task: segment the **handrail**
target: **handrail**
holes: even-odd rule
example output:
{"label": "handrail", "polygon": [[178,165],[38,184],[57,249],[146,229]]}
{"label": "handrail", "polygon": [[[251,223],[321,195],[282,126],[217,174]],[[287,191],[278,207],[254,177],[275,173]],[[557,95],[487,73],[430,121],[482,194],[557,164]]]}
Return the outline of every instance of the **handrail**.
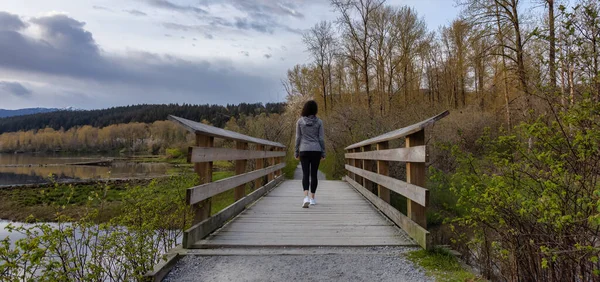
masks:
{"label": "handrail", "polygon": [[[429,203],[429,191],[425,188],[426,180],[425,164],[426,160],[426,150],[424,129],[450,114],[448,110],[421,122],[362,141],[346,147],[347,153],[345,154],[347,175],[344,179],[381,211],[399,226],[423,248],[429,248],[429,232],[427,231],[426,210]],[[389,161],[406,162],[406,182],[389,176]],[[390,204],[390,190],[407,198],[407,215],[403,214]],[[405,137],[405,148],[389,148],[389,141]],[[372,162],[376,162],[378,171],[371,171]],[[372,145],[376,145],[376,150],[372,150]]]}
{"label": "handrail", "polygon": [[392,131],[386,133],[363,141],[353,144],[344,149],[348,150],[382,142],[401,138],[417,132],[445,117],[450,114],[447,110],[439,114],[426,120],[420,122],[406,127]]}
{"label": "handrail", "polygon": [[193,121],[179,117],[171,115],[169,115],[168,119],[178,123],[189,131],[193,133],[208,136],[238,141],[258,144],[282,148],[287,147],[280,143],[258,138],[253,137],[245,135],[235,132]]}
{"label": "handrail", "polygon": [[[283,180],[282,169],[285,165],[284,159],[286,147],[280,143],[253,137],[174,116],[170,115],[169,119],[182,126],[196,135],[196,145],[189,148],[187,159],[189,163],[194,163],[194,169],[201,179],[199,185],[187,189],[186,200],[194,212],[193,226],[184,232],[182,248],[193,248],[195,244],[221,226],[230,219],[244,210],[246,206],[259,198]],[[212,180],[212,171],[213,161],[223,161],[226,160],[235,160],[235,171],[237,175],[214,182]],[[235,202],[215,215],[211,215],[211,198],[219,194],[234,189]],[[235,141],[235,148],[214,148],[214,138],[218,138]],[[255,182],[255,190],[247,196],[245,190],[246,184]],[[247,172],[247,160],[256,160],[254,170]],[[248,148],[249,143],[257,144],[252,148]]]}

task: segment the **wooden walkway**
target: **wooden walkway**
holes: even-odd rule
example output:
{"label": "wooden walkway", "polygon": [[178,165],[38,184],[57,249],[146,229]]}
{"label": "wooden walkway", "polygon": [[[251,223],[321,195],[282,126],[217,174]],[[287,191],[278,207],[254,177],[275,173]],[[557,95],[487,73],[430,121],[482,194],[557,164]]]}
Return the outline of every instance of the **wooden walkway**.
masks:
{"label": "wooden walkway", "polygon": [[205,239],[197,242],[193,248],[246,247],[266,247],[353,246],[413,246],[417,245],[406,234],[378,211],[352,187],[347,182],[320,180],[317,192],[317,205],[301,209],[302,197],[301,180],[287,180],[236,217],[230,222]]}

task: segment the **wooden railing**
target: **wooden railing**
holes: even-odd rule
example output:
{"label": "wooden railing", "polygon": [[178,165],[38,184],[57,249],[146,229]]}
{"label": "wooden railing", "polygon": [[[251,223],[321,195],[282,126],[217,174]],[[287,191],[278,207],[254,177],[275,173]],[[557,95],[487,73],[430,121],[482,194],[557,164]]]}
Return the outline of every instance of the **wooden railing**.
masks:
{"label": "wooden railing", "polygon": [[[246,206],[259,198],[283,180],[282,169],[285,165],[284,160],[286,153],[285,146],[279,143],[253,137],[173,116],[169,116],[169,119],[181,125],[196,135],[196,146],[189,149],[188,156],[188,162],[194,163],[194,168],[200,179],[200,185],[187,189],[186,202],[192,206],[195,214],[193,226],[184,232],[182,248],[193,248],[195,243],[202,239],[224,224],[224,223],[244,210]],[[212,169],[214,161],[227,161],[234,159],[236,175],[212,183]],[[211,215],[211,197],[235,188],[234,195],[235,199],[234,203],[216,214]],[[236,148],[220,148],[214,147],[214,138],[219,138],[234,141]],[[247,172],[247,160],[256,159],[255,170]],[[256,189],[251,193],[246,195],[245,185],[253,181]]]}
{"label": "wooden railing", "polygon": [[[426,156],[425,134],[424,129],[450,113],[446,111],[438,115],[413,125],[393,131],[384,134],[346,147],[346,169],[349,173],[344,179],[362,194],[382,212],[395,223],[408,233],[422,248],[429,248],[429,234],[427,230],[426,211],[429,201],[429,192],[426,188],[426,173],[425,168]],[[389,161],[406,162],[406,182],[389,176]],[[407,198],[407,215],[403,214],[390,204],[390,190]],[[389,141],[405,137],[405,148],[389,148]],[[372,162],[376,162],[376,172],[371,171]],[[377,189],[372,191],[366,188],[372,186],[371,182]],[[374,144],[377,147],[372,151]]]}

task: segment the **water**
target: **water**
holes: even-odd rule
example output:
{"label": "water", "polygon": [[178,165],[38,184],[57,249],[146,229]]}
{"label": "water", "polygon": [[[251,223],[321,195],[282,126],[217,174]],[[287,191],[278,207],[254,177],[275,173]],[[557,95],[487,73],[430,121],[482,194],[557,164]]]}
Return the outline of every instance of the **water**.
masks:
{"label": "water", "polygon": [[31,184],[47,183],[50,175],[53,175],[57,181],[70,181],[119,178],[145,178],[162,176],[168,174],[168,170],[173,166],[163,163],[135,163],[133,162],[114,160],[111,165],[106,167],[98,166],[81,166],[65,165],[71,163],[97,161],[115,157],[108,155],[92,155],[74,156],[31,154],[0,154],[0,186],[10,185]]}

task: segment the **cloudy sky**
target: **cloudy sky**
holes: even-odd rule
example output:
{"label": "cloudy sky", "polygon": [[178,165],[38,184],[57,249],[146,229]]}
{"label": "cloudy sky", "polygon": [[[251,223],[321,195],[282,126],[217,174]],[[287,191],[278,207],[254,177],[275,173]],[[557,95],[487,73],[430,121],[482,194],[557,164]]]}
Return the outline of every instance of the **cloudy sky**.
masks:
{"label": "cloudy sky", "polygon": [[[89,109],[144,103],[167,103],[216,104],[284,101],[285,93],[280,81],[285,78],[287,70],[297,64],[310,63],[301,40],[301,33],[321,20],[333,20],[337,17],[331,10],[328,0],[0,0],[0,108],[13,109],[28,107],[73,107]],[[453,0],[388,0],[387,4],[412,6],[424,17],[431,30],[452,20],[458,14]]]}

